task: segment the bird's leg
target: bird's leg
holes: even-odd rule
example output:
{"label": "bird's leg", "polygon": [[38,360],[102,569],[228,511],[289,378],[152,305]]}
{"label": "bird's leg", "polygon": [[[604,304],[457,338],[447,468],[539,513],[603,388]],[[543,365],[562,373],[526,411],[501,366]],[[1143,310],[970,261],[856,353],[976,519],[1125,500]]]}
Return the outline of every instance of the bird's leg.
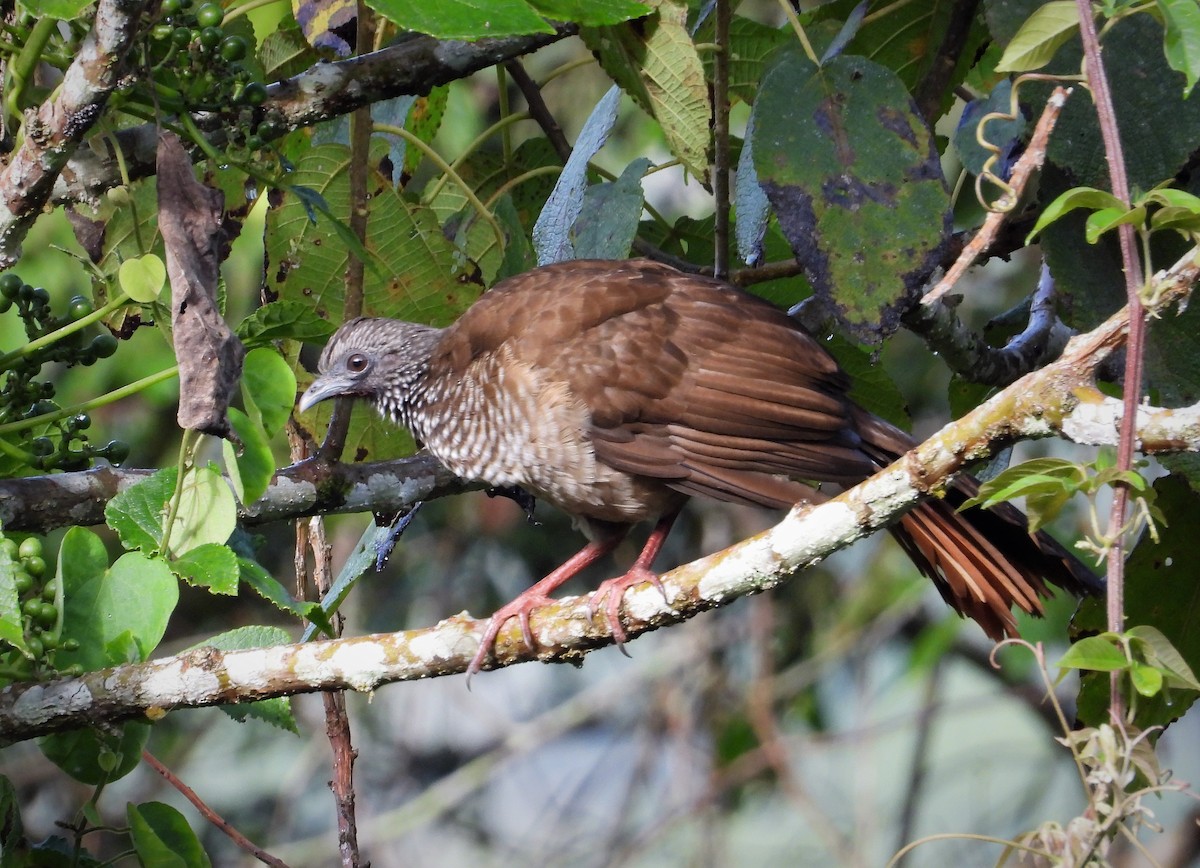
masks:
{"label": "bird's leg", "polygon": [[626,653],[624,646],[627,637],[620,619],[620,609],[624,594],[628,588],[646,582],[653,584],[669,604],[669,599],[658,575],[651,568],[654,561],[681,510],[676,509],[661,518],[653,529],[636,561],[624,575],[607,580],[590,596],[587,606],[589,618],[593,618],[606,595],[605,612],[613,637],[622,653]]}
{"label": "bird's leg", "polygon": [[480,670],[489,652],[493,648],[499,632],[506,621],[513,617],[519,618],[524,641],[532,651],[536,646],[530,623],[531,613],[538,608],[556,602],[549,595],[559,587],[598,559],[611,552],[623,538],[624,533],[615,533],[597,541],[590,542],[563,564],[495,613],[490,617],[478,648],[467,669],[468,679]]}

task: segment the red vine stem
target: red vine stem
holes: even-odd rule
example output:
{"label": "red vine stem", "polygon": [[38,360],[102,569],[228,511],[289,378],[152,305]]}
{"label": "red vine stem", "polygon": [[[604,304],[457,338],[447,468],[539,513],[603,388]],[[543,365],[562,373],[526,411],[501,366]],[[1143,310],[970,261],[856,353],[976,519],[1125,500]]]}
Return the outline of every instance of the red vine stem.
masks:
{"label": "red vine stem", "polygon": [[240,848],[253,856],[260,861],[275,868],[288,868],[287,864],[263,850],[252,842],[210,807],[186,784],[147,750],[143,750],[142,759],[166,780],[198,810],[203,817],[232,840]]}
{"label": "red vine stem", "polygon": [[[1129,312],[1129,329],[1124,377],[1124,413],[1121,422],[1117,467],[1123,471],[1132,469],[1135,440],[1135,425],[1142,384],[1146,323],[1140,293],[1143,282],[1133,225],[1123,223],[1118,230]],[[1089,0],[1076,0],[1086,65],[1086,75],[1096,108],[1114,196],[1128,208],[1130,203],[1129,187],[1114,108],[1106,74],[1101,59],[1100,46]],[[1120,534],[1125,522],[1128,488],[1119,483],[1115,488],[1107,535],[1113,540],[1106,564],[1107,592],[1107,629],[1119,633],[1124,629],[1124,542]],[[1115,722],[1123,718],[1123,704],[1119,690],[1119,673],[1113,672],[1111,686],[1110,713]]]}

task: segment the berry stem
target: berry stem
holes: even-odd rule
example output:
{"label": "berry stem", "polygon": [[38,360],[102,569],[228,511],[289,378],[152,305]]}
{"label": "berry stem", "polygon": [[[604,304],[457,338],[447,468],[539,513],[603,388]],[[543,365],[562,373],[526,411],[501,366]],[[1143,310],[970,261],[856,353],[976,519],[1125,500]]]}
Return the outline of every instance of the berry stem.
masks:
{"label": "berry stem", "polygon": [[0,356],[0,372],[9,369],[17,362],[29,357],[38,351],[59,341],[95,323],[131,301],[125,293],[121,293],[102,307],[83,317],[31,341],[17,349]]}
{"label": "berry stem", "polygon": [[105,394],[94,399],[49,413],[26,419],[0,425],[0,436],[29,429],[75,415],[93,410],[130,396],[177,375],[179,366],[175,365]]}

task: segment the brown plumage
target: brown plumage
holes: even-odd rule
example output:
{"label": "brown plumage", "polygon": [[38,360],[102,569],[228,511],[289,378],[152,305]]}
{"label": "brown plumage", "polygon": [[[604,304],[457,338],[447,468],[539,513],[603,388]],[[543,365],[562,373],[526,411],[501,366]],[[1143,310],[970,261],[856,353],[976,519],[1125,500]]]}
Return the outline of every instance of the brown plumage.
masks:
{"label": "brown plumage", "polygon": [[[625,575],[605,583],[592,597],[593,607],[607,596],[606,611],[617,639],[624,638],[617,614],[625,587],[657,579],[650,564],[688,495],[779,508],[822,498],[806,481],[852,486],[914,446],[908,435],[850,402],[848,377],[821,345],[784,313],[764,301],[716,280],[690,275],[651,261],[577,261],[548,266],[504,281],[482,296],[455,324],[443,330],[385,319],[355,319],[337,331],[321,357],[319,377],[301,399],[301,409],[338,394],[364,397],[413,435],[455,474],[501,486],[517,486],[571,514],[591,541],[577,556],[494,615],[471,670],[481,667],[505,619],[520,616],[527,642],[534,644],[527,617],[555,588],[616,545],[634,523],[658,521],[636,565]],[[1076,594],[1096,590],[1097,579],[1046,534],[1029,535],[1018,509],[954,511],[975,489],[975,480],[959,477],[946,500],[926,500],[891,529],[921,572],[932,579],[948,603],[997,639],[1016,632],[1011,606],[1040,614],[1047,580]]]}

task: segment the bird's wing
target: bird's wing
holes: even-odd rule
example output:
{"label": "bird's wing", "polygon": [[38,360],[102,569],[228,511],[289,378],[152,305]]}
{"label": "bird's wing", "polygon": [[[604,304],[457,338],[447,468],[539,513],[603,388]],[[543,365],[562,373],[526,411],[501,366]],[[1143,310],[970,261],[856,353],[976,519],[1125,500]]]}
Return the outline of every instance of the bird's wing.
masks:
{"label": "bird's wing", "polygon": [[504,345],[516,356],[568,388],[589,409],[592,441],[599,461],[624,472],[658,479],[684,493],[782,507],[812,496],[811,488],[790,480],[857,482],[873,471],[873,462],[861,451],[846,393],[849,381],[823,347],[784,314],[766,302],[714,280],[685,274],[655,262],[575,261],[513,278],[490,290],[452,329],[456,334],[442,344],[458,364]]}

